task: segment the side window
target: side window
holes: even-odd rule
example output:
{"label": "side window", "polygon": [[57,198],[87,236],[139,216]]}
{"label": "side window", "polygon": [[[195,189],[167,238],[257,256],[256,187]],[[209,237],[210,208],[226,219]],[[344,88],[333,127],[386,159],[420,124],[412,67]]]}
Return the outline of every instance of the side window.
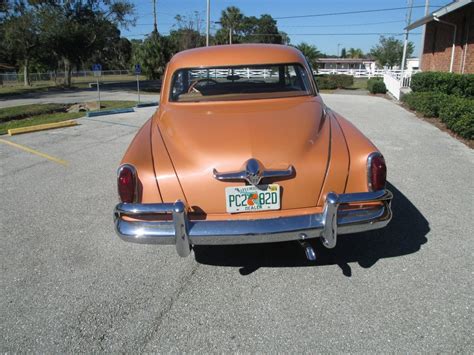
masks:
{"label": "side window", "polygon": [[314,73],[315,71],[312,66],[308,59],[305,57],[306,62],[310,70],[311,74],[310,82],[314,83],[314,87],[315,87],[317,93],[319,93],[319,88],[317,84],[317,80],[315,79],[315,75]]}

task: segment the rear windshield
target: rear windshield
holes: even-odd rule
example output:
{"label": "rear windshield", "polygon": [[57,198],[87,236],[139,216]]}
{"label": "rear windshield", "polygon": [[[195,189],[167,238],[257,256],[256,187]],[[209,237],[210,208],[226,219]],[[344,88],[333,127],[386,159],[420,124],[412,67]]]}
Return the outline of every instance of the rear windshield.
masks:
{"label": "rear windshield", "polygon": [[276,98],[313,95],[312,88],[307,74],[304,68],[298,64],[272,64],[270,65],[238,66],[233,67],[229,66],[206,68],[190,68],[177,70],[173,76],[170,97],[170,101],[181,102],[220,101],[255,99]]}

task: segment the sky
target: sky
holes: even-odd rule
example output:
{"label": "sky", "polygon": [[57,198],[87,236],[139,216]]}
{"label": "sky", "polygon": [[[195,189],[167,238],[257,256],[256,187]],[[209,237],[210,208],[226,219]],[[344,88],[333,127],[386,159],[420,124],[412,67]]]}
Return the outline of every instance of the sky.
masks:
{"label": "sky", "polygon": [[[286,18],[282,17],[382,9],[407,7],[407,0],[287,0],[211,0],[211,22],[219,20],[222,10],[229,6],[237,6],[244,15],[258,17],[262,14],[268,14],[277,19],[277,24],[279,29],[289,34],[292,44],[296,45],[303,41],[315,45],[321,52],[331,55],[336,55],[341,48],[360,48],[366,53],[377,43],[381,33],[392,33],[401,34],[406,25],[407,9],[377,12],[339,15],[327,15],[315,17]],[[174,18],[177,14],[191,16],[197,10],[203,20],[203,31],[205,31],[206,7],[207,0],[157,0],[157,15],[158,31],[162,34],[168,34],[176,22]],[[131,0],[136,4],[137,26],[122,30],[122,35],[130,39],[141,39],[153,30],[153,11],[152,0]],[[424,10],[425,0],[413,0],[412,22],[424,16]],[[414,57],[418,55],[420,46],[422,27],[412,31],[409,38],[415,45]],[[450,2],[450,0],[430,0],[430,12]],[[215,32],[218,25],[212,24],[211,33]],[[402,34],[396,38],[403,39]]]}

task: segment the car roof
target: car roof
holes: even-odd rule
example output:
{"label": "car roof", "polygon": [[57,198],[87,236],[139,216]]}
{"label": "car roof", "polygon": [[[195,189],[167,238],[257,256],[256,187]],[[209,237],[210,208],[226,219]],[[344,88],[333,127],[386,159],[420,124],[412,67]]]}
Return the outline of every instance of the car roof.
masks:
{"label": "car roof", "polygon": [[182,51],[173,56],[168,66],[174,70],[181,68],[210,67],[225,65],[252,65],[282,63],[305,63],[305,58],[297,48],[284,45],[268,44],[237,44],[233,45],[224,45],[203,47]]}

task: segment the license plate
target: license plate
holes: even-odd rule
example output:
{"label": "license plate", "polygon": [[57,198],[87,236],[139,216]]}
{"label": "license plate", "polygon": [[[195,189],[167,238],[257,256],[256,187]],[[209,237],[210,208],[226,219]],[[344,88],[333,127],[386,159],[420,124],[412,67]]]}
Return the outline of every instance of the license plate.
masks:
{"label": "license plate", "polygon": [[235,187],[228,187],[225,189],[226,197],[226,210],[228,213],[247,212],[266,210],[275,210],[280,209],[280,186],[276,184],[270,184],[266,185],[249,186]]}

